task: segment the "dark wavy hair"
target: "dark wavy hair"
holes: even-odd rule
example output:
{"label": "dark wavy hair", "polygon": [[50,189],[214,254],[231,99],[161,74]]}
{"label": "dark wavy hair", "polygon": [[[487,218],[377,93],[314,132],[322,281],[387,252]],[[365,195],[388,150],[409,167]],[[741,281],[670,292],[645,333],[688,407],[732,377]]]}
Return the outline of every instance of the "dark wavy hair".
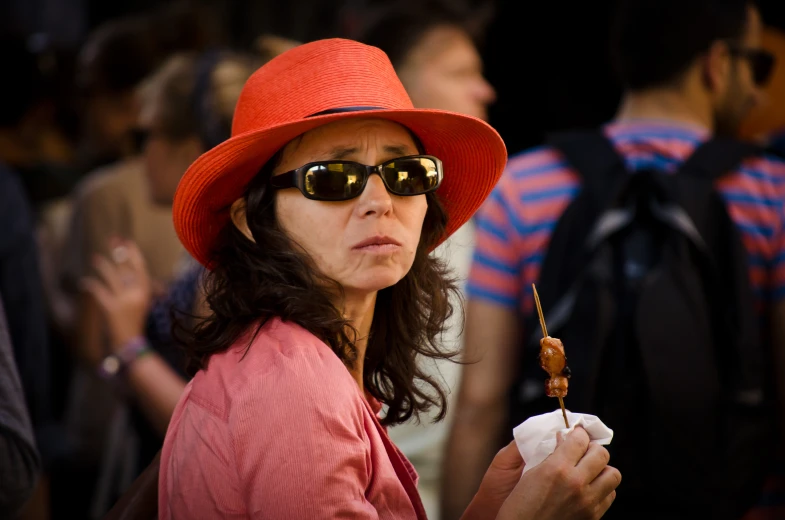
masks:
{"label": "dark wavy hair", "polygon": [[[264,166],[245,191],[246,217],[254,241],[249,240],[230,222],[225,228],[213,255],[215,268],[204,279],[204,291],[212,314],[200,320],[190,331],[181,327],[178,335],[186,350],[188,374],[206,367],[211,355],[224,351],[253,331],[248,347],[267,321],[275,317],[298,324],[325,342],[347,367],[353,367],[358,355],[354,343],[357,333],[334,303],[334,294],[343,295],[343,290],[339,283],[322,275],[305,252],[282,229],[276,219],[274,191],[267,189],[268,181],[280,159],[280,152]],[[412,267],[402,280],[378,293],[363,368],[364,386],[369,393],[388,407],[383,423],[389,425],[403,422],[435,406],[439,408],[438,420],[443,419],[446,412],[445,392],[435,377],[426,373],[418,364],[418,357],[437,359],[453,359],[457,353],[446,350],[440,343],[440,337],[454,311],[451,294],[458,295],[457,286],[443,261],[429,254],[445,231],[447,215],[437,196],[432,193],[426,195],[428,206],[418,247]]]}

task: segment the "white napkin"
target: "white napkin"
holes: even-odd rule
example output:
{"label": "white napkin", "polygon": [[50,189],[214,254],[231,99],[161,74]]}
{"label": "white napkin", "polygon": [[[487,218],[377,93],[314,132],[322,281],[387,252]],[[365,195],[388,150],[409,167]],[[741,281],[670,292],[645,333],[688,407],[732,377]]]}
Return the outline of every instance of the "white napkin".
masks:
{"label": "white napkin", "polygon": [[514,439],[521,455],[525,462],[524,473],[534,468],[544,460],[555,450],[557,441],[556,434],[560,432],[565,435],[579,425],[585,429],[592,441],[602,445],[610,444],[614,433],[599,418],[594,415],[566,412],[570,428],[564,428],[563,412],[559,409],[553,412],[531,417],[518,426],[513,431]]}

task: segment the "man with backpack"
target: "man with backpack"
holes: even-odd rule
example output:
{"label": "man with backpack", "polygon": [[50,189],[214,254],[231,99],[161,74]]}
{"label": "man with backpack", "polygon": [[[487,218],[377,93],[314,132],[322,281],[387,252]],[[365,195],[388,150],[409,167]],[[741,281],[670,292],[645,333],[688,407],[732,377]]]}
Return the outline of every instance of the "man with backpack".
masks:
{"label": "man with backpack", "polygon": [[484,467],[521,421],[559,406],[543,392],[546,377],[537,360],[541,335],[532,296],[532,283],[537,283],[550,335],[563,339],[572,375],[566,405],[574,411],[596,414],[616,432],[608,451],[625,477],[606,519],[700,519],[783,518],[785,510],[767,480],[782,447],[779,419],[785,412],[785,163],[750,145],[732,139],[747,112],[761,101],[761,89],[770,75],[774,58],[760,48],[761,19],[756,8],[746,0],[627,0],[619,9],[613,48],[626,91],[615,121],[595,131],[552,135],[547,145],[511,158],[505,176],[477,218],[477,247],[469,283],[464,367],[444,471],[443,516],[450,519],[475,492]]}

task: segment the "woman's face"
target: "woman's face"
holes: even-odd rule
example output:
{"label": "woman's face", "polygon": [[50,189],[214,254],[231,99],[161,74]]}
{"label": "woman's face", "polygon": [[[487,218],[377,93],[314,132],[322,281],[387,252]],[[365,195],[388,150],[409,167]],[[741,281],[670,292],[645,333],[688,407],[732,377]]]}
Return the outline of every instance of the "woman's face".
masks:
{"label": "woman's face", "polygon": [[493,88],[483,76],[481,57],[469,36],[462,30],[448,26],[440,26],[430,30],[411,51],[400,67],[399,75],[415,107],[447,110],[469,115],[486,120],[488,106],[495,101],[496,94]]}
{"label": "woman's face", "polygon": [[[370,293],[393,285],[403,278],[412,266],[419,242],[427,206],[425,195],[402,197],[389,193],[379,175],[371,175],[363,192],[356,199],[340,202],[324,202],[307,199],[296,189],[279,190],[276,195],[276,216],[284,231],[310,255],[323,274],[339,282],[347,293]],[[410,132],[399,124],[379,119],[357,119],[331,123],[308,132],[288,144],[283,150],[281,163],[275,168],[273,175],[293,170],[310,162],[329,160],[347,160],[369,165],[377,165],[397,157],[419,154]]]}

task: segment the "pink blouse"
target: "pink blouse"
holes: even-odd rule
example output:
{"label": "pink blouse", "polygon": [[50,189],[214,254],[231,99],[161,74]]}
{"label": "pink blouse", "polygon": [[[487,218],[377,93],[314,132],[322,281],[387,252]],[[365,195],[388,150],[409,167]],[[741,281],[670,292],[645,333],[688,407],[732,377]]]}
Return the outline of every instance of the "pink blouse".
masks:
{"label": "pink blouse", "polygon": [[418,478],[412,466],[392,443],[377,418],[379,404],[365,399],[345,366],[327,345],[297,325],[274,319],[265,326],[244,355],[246,343],[241,342],[226,352],[212,357],[206,370],[200,371],[188,385],[177,406],[168,429],[161,456],[159,487],[159,519],[226,518],[287,519],[347,518],[358,519],[426,519],[416,487]]}

